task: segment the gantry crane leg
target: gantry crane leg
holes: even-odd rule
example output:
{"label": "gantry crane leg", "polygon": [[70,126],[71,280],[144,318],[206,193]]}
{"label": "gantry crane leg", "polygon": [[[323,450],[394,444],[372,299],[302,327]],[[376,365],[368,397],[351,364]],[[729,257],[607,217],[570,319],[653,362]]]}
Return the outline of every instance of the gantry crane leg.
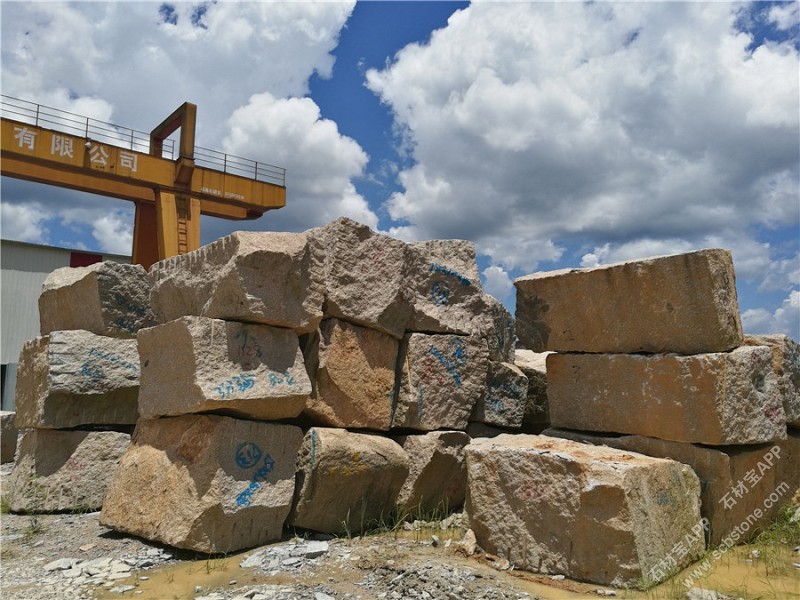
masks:
{"label": "gantry crane leg", "polygon": [[135,212],[132,255],[132,263],[143,265],[146,269],[156,262],[160,260],[158,241],[157,209],[155,203],[138,201],[135,204]]}
{"label": "gantry crane leg", "polygon": [[159,253],[162,258],[186,253],[200,247],[200,201],[187,195],[158,192],[156,203]]}

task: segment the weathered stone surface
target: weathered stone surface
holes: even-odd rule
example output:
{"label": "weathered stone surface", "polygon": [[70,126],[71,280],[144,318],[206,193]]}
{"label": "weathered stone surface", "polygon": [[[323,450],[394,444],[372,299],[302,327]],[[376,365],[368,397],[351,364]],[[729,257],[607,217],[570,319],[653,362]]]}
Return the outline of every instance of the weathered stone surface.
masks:
{"label": "weathered stone surface", "polygon": [[15,413],[11,411],[0,411],[0,463],[4,463],[13,462],[15,456],[17,445],[18,431],[15,422]]}
{"label": "weathered stone surface", "polygon": [[413,309],[408,327],[411,332],[470,334],[475,332],[477,318],[491,301],[484,301],[476,260],[474,243],[463,240],[434,240],[409,244],[408,283],[412,295]]}
{"label": "weathered stone surface", "polygon": [[10,478],[9,507],[14,512],[45,512],[98,510],[101,506],[107,490],[122,457],[130,442],[130,435],[111,431],[96,431],[32,429],[25,432],[20,442],[19,457]]}
{"label": "weathered stone surface", "polygon": [[550,425],[549,405],[547,397],[547,386],[546,357],[550,352],[538,353],[525,349],[516,349],[514,363],[528,378],[527,397],[521,432],[536,434],[540,433]]}
{"label": "weathered stone surface", "polygon": [[478,328],[479,333],[486,341],[489,352],[489,359],[496,362],[515,362],[515,349],[517,341],[514,318],[501,302],[487,294],[482,294],[482,301],[483,306],[477,316]]}
{"label": "weathered stone surface", "polygon": [[152,306],[162,323],[187,315],[203,316],[225,320],[258,323],[294,329],[300,332],[314,331],[322,317],[323,289],[323,261],[304,233],[252,232],[235,232],[195,251],[158,262],[151,267],[150,274],[153,279]]}
{"label": "weathered stone surface", "polygon": [[464,457],[464,449],[471,439],[465,432],[451,431],[437,431],[421,435],[402,436],[396,440],[407,454],[409,459],[409,474],[399,494],[397,502],[400,509],[413,515],[419,513],[424,514],[436,511],[446,514],[462,505],[466,495],[466,465]]}
{"label": "weathered stone surface", "polygon": [[408,457],[401,447],[391,439],[373,435],[353,433],[340,429],[313,427],[306,433],[298,461],[298,479],[294,505],[289,521],[291,525],[326,533],[357,532],[383,518],[388,519],[395,507],[398,494],[409,472]]}
{"label": "weathered stone surface", "polygon": [[487,351],[479,336],[471,337],[442,334],[430,335],[414,333],[404,337],[398,363],[400,372],[398,392],[396,396],[392,424],[393,428],[408,428],[426,431],[441,429],[464,430],[475,404],[483,396],[488,368]]}
{"label": "weathered stone surface", "polygon": [[686,555],[675,558],[676,568],[685,566],[700,556],[704,550],[699,505],[700,486],[697,477],[687,465],[608,448],[600,448],[545,436],[504,435],[489,439],[474,440],[466,449],[468,480],[466,511],[479,545],[488,552],[505,558],[523,569],[615,586],[639,586],[679,542],[686,544]]}
{"label": "weathered stone surface", "polygon": [[388,430],[391,424],[391,399],[394,392],[395,374],[399,344],[398,340],[388,334],[335,319],[326,319],[321,324],[318,336],[314,336],[306,353],[306,366],[312,377],[313,392],[304,412],[313,422],[328,426]]}
{"label": "weathered stone surface", "polygon": [[768,346],[772,352],[772,363],[773,369],[778,379],[778,388],[783,399],[784,409],[786,415],[787,425],[794,427],[800,427],[800,344],[785,335],[746,335],[745,344],[749,346]]}
{"label": "weathered stone surface", "polygon": [[120,339],[98,335],[82,330],[58,331],[26,342],[21,352],[17,372],[16,399],[16,422],[18,428],[67,428],[90,424],[133,425],[137,418],[137,399],[140,371],[136,340]]}
{"label": "weathered stone surface", "polygon": [[73,268],[67,267],[55,270],[45,279],[39,301],[40,326],[42,335],[61,330],[85,330],[100,335],[128,338],[134,337],[139,329],[155,325],[155,317],[150,305],[150,281],[142,265],[123,264],[110,261],[104,261],[85,267]]}
{"label": "weathered stone surface", "polygon": [[469,421],[481,422],[491,425],[513,429],[519,429],[522,425],[527,402],[528,379],[522,371],[512,363],[498,362],[490,362],[489,366],[485,392],[477,401]]}
{"label": "weathered stone surface", "polygon": [[602,445],[655,457],[675,460],[690,466],[701,481],[701,514],[708,522],[709,546],[718,546],[738,526],[749,519],[748,531],[741,533],[740,542],[749,541],[756,533],[757,526],[768,524],[788,501],[764,504],[766,498],[785,482],[787,489],[795,490],[800,482],[800,471],[797,467],[798,449],[800,445],[800,432],[794,437],[774,443],[745,446],[710,447],[634,435],[612,436],[548,428],[544,435],[597,445]]}
{"label": "weathered stone surface", "polygon": [[726,351],[741,345],[743,339],[731,254],[726,250],[709,249],[678,255],[652,258],[585,269],[569,269],[531,274],[516,280],[517,296],[516,321],[517,333],[523,345],[535,351],[628,353],[645,352],[675,352],[687,354]]}
{"label": "weathered stone surface", "polygon": [[297,334],[287,329],[190,316],[141,331],[139,335],[139,349],[142,366],[140,397],[140,413],[143,418],[223,410],[227,414],[269,420],[295,417],[301,413],[312,388],[304,365]]}
{"label": "weathered stone surface", "polygon": [[740,347],[730,352],[701,354],[692,356],[666,355],[628,355],[552,354],[547,357],[548,398],[552,426],[558,428],[646,435],[668,440],[716,445],[762,443],[786,438],[786,429],[784,411],[772,365],[771,349],[765,347]]}
{"label": "weathered stone surface", "polygon": [[209,553],[231,552],[279,539],[290,508],[294,490],[297,453],[302,441],[302,432],[298,427],[235,419],[213,415],[187,415],[179,417],[139,421],[131,444],[109,489],[100,517],[102,525],[167,545]]}
{"label": "weathered stone surface", "polygon": [[314,247],[325,256],[324,280],[325,284],[325,316],[337,318],[381,331],[399,339],[405,331],[411,312],[411,306],[406,277],[408,247],[405,243],[385,235],[376,233],[366,226],[347,218],[342,217],[322,227],[307,231]]}

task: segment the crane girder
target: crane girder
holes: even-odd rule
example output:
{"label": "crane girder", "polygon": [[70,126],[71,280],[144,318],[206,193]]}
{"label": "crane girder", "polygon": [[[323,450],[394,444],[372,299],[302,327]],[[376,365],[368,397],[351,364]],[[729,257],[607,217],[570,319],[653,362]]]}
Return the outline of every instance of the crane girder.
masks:
{"label": "crane girder", "polygon": [[[195,105],[186,102],[151,132],[149,152],[142,152],[125,147],[125,139],[120,139],[118,144],[95,140],[88,133],[84,137],[26,122],[5,117],[1,119],[0,173],[7,176],[132,201],[137,205],[134,227],[133,261],[147,267],[158,260],[197,249],[200,243],[200,214],[236,220],[259,218],[266,211],[286,206],[286,190],[284,185],[258,179],[259,164],[251,161],[244,163],[253,170],[252,177],[226,171],[228,156],[223,154],[223,171],[196,165],[194,154]],[[180,127],[179,157],[175,160],[162,156],[163,141]]]}

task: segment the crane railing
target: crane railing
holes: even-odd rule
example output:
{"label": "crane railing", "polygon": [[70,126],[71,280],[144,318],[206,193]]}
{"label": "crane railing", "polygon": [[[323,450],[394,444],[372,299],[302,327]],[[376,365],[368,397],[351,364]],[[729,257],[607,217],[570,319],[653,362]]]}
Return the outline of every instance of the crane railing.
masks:
{"label": "crane railing", "polygon": [[[2,94],[2,115],[6,118],[44,128],[79,136],[110,145],[144,153],[150,152],[150,134],[118,125],[8,96]],[[285,169],[268,163],[253,160],[197,146],[193,149],[196,165],[263,182],[285,186]],[[163,141],[162,158],[175,159],[175,140],[168,139]]]}

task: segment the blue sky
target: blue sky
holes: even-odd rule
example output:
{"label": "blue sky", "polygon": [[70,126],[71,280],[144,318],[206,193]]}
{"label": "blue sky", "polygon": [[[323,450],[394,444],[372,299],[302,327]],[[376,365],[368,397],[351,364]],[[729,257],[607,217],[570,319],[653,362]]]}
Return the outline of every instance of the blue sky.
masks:
{"label": "blue sky", "polygon": [[[752,333],[784,332],[800,340],[800,107],[798,2],[729,3],[345,2],[190,2],[46,3],[5,1],[0,4],[2,27],[2,93],[147,132],[186,99],[198,104],[198,144],[287,167],[287,207],[248,223],[203,218],[204,243],[237,229],[302,231],[344,214],[403,239],[466,238],[475,242],[486,289],[514,309],[513,278],[534,271],[599,264],[710,247],[732,250],[745,329]],[[2,178],[2,238],[117,253],[129,253],[134,209],[128,203]]]}

